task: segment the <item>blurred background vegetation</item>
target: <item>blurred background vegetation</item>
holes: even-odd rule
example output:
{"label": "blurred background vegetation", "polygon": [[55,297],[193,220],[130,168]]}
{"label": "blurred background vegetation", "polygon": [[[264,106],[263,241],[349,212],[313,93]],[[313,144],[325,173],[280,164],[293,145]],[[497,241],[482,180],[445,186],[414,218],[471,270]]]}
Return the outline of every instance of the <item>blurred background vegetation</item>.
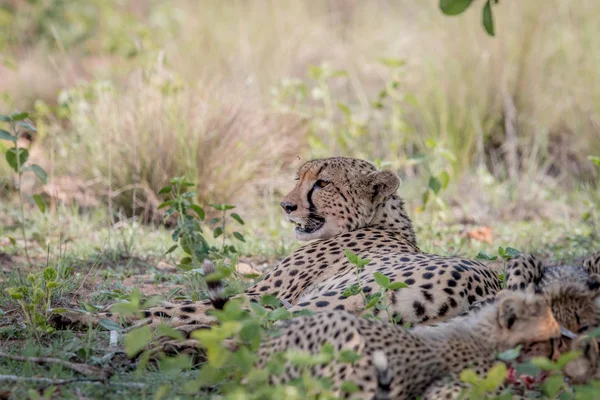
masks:
{"label": "blurred background vegetation", "polygon": [[[481,27],[480,7],[473,7],[458,18],[443,16],[436,1],[388,0],[227,1],[103,0],[9,0],[0,5],[0,114],[27,110],[39,131],[22,134],[22,144],[30,146],[31,160],[48,170],[49,183],[42,186],[32,178],[22,186],[27,193],[43,193],[53,204],[71,204],[81,211],[106,209],[114,222],[139,215],[148,222],[159,217],[157,192],[171,177],[184,175],[198,183],[199,202],[227,202],[238,205],[246,219],[261,221],[261,231],[277,236],[281,226],[277,200],[292,187],[293,170],[308,158],[338,155],[360,157],[394,169],[405,181],[399,192],[408,200],[411,215],[434,208],[446,222],[486,224],[502,220],[589,221],[598,218],[598,171],[588,157],[600,154],[600,49],[596,40],[600,35],[600,3],[590,0],[571,2],[556,0],[504,1],[494,7],[496,37],[489,37]],[[0,163],[0,196],[7,201],[14,196],[14,177],[6,163]],[[0,142],[2,153],[11,143]]]}

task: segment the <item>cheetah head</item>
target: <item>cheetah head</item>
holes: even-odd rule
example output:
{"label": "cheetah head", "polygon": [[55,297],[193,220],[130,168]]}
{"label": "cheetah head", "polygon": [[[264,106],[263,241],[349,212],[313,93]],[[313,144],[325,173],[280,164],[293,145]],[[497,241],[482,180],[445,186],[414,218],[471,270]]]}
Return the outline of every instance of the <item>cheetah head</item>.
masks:
{"label": "cheetah head", "polygon": [[600,275],[592,274],[583,281],[561,282],[554,282],[542,288],[541,291],[550,301],[553,314],[562,326],[573,332],[582,333],[594,327],[600,326]]}
{"label": "cheetah head", "polygon": [[295,232],[298,240],[326,239],[338,234],[367,226],[374,216],[378,206],[386,202],[388,198],[396,192],[400,182],[398,176],[389,170],[379,171],[370,163],[362,160],[338,157],[310,161],[301,166],[297,175],[297,183],[293,190],[284,197],[281,203],[288,220],[296,224]]}
{"label": "cheetah head", "polygon": [[504,290],[498,293],[497,324],[498,339],[510,347],[514,347],[520,344],[548,341],[552,339],[559,339],[561,336],[561,328],[553,315],[548,299],[544,296],[532,293],[532,289],[525,292],[513,292]]}

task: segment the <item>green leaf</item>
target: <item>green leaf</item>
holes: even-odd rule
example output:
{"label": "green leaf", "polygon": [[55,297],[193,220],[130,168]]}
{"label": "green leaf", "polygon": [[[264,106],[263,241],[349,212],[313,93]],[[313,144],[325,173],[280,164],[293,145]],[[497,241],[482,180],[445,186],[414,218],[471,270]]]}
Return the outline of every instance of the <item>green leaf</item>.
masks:
{"label": "green leaf", "polygon": [[17,142],[17,137],[14,136],[7,131],[5,130],[0,129],[0,140],[6,140],[15,143]]}
{"label": "green leaf", "polygon": [[546,379],[543,385],[543,390],[545,394],[549,396],[549,398],[555,398],[559,391],[564,385],[564,377],[561,375],[554,375],[556,376],[551,376]]}
{"label": "green leaf", "polygon": [[245,240],[242,234],[238,232],[233,232],[233,236],[238,240],[242,242],[245,242]]}
{"label": "green leaf", "polygon": [[513,258],[519,256],[521,253],[516,249],[511,247],[507,247],[504,251],[504,257],[509,258]]}
{"label": "green leaf", "polygon": [[98,321],[101,326],[110,331],[121,331],[122,329],[118,324],[111,320],[107,319],[101,319]]}
{"label": "green leaf", "polygon": [[479,252],[476,257],[477,261],[478,260],[492,261],[497,260],[498,257],[496,256],[490,256],[483,252]]}
{"label": "green leaf", "polygon": [[354,351],[350,350],[342,350],[339,356],[339,360],[343,363],[353,363],[357,361],[361,358],[361,355]]}
{"label": "green leaf", "polygon": [[339,102],[337,102],[337,106],[344,114],[347,118],[349,118],[351,117],[351,113],[350,109],[346,104]]}
{"label": "green leaf", "polygon": [[244,222],[242,218],[236,213],[232,213],[231,216],[234,220],[236,220],[239,224],[244,225]]}
{"label": "green leaf", "polygon": [[513,349],[510,349],[500,353],[498,356],[499,359],[505,361],[514,361],[520,354],[521,349],[522,345],[520,345]]}
{"label": "green leaf", "polygon": [[265,295],[260,298],[259,304],[263,306],[267,306],[273,308],[277,308],[281,307],[281,303],[277,297],[273,295]]}
{"label": "green leaf", "polygon": [[163,254],[166,255],[167,255],[171,253],[177,249],[178,247],[178,245],[176,244],[172,246]]}
{"label": "green leaf", "polygon": [[[28,158],[29,154],[28,150],[23,148],[10,148],[6,153],[5,157],[8,163],[13,169],[17,174],[19,171],[19,166],[23,167]],[[16,158],[18,154],[18,159]]]}
{"label": "green leaf", "polygon": [[383,65],[388,67],[395,68],[401,67],[405,65],[406,65],[406,61],[400,59],[394,58],[380,58],[378,61]]}
{"label": "green leaf", "polygon": [[5,122],[10,122],[11,120],[12,119],[8,116],[4,115],[0,115],[0,121]]}
{"label": "green leaf", "polygon": [[463,13],[471,4],[472,0],[440,0],[440,8],[444,14],[449,15],[457,15]]}
{"label": "green leaf", "polygon": [[152,338],[152,334],[151,330],[149,326],[144,326],[139,328],[135,329],[128,333],[125,337],[125,349],[126,353],[130,358],[136,355],[145,348]]}
{"label": "green leaf", "polygon": [[271,321],[276,321],[290,318],[292,315],[287,309],[283,308],[278,308],[268,313],[268,319]]}
{"label": "green leaf", "polygon": [[17,125],[25,129],[35,132],[37,132],[37,130],[33,125],[28,122],[24,121],[21,121],[17,123]]}
{"label": "green leaf", "polygon": [[516,371],[520,374],[522,374],[534,376],[538,375],[538,374],[543,371],[537,366],[529,362],[528,363],[518,364],[515,367],[515,371]]}
{"label": "green leaf", "polygon": [[346,288],[342,294],[345,297],[350,297],[355,295],[361,292],[362,291],[360,287],[356,284],[354,284],[347,288]]}
{"label": "green leaf", "polygon": [[530,361],[532,362],[531,363],[540,368],[543,370],[547,371],[558,370],[559,368],[557,365],[545,357],[533,357]]}
{"label": "green leaf", "polygon": [[435,177],[433,176],[431,176],[429,180],[428,187],[437,195],[439,192],[442,186],[441,182]]}
{"label": "green leaf", "polygon": [[160,189],[158,193],[159,195],[163,194],[170,193],[172,189],[172,186],[168,185]]}
{"label": "green leaf", "polygon": [[199,219],[203,221],[205,218],[205,212],[203,208],[198,205],[194,204],[193,204],[189,207],[198,215]]}
{"label": "green leaf", "polygon": [[491,7],[491,2],[492,1],[488,0],[485,5],[483,9],[483,24],[486,31],[490,36],[494,36],[495,34],[494,29],[494,25]]}
{"label": "green leaf", "polygon": [[157,209],[160,209],[165,208],[174,204],[176,202],[173,200],[167,200],[159,205]]}
{"label": "green leaf", "polygon": [[33,164],[29,166],[29,170],[31,170],[40,180],[43,184],[47,184],[47,175],[44,169],[40,167],[40,166],[36,164]]}
{"label": "green leaf", "polygon": [[458,15],[465,11],[469,6],[473,0],[440,0],[439,6],[442,12],[447,15]]}
{"label": "green leaf", "polygon": [[360,391],[360,389],[357,384],[351,381],[344,381],[341,386],[340,389],[345,393],[351,394]]}
{"label": "green leaf", "polygon": [[446,189],[449,183],[450,179],[450,178],[449,174],[445,171],[444,171],[439,175],[439,179],[441,183],[442,189]]}
{"label": "green leaf", "polygon": [[43,278],[45,282],[52,282],[56,281],[58,275],[56,270],[55,269],[51,267],[48,267],[44,269],[43,274]]}
{"label": "green leaf", "polygon": [[39,209],[42,213],[45,213],[46,209],[46,204],[42,196],[35,194],[37,195],[33,195],[32,197],[35,203]]}
{"label": "green leaf", "polygon": [[214,230],[213,235],[214,236],[212,237],[217,238],[223,234],[223,230],[222,227],[218,227]]}
{"label": "green leaf", "polygon": [[10,116],[11,120],[14,121],[21,121],[29,117],[28,113],[24,112],[20,113],[15,113]]}
{"label": "green leaf", "polygon": [[391,282],[389,277],[379,272],[375,272],[374,275],[375,282],[380,286],[385,289],[389,287]]}
{"label": "green leaf", "polygon": [[371,295],[367,297],[367,302],[365,306],[366,309],[370,309],[374,307],[374,306],[378,304],[381,298],[381,293],[378,292],[377,294]]}
{"label": "green leaf", "polygon": [[475,384],[480,380],[480,379],[476,373],[471,369],[466,369],[461,372],[460,377],[461,381],[466,383]]}
{"label": "green leaf", "polygon": [[599,167],[600,167],[600,156],[588,156],[588,159],[593,162],[593,163]]}
{"label": "green leaf", "polygon": [[407,288],[408,286],[406,283],[402,282],[392,282],[388,287],[389,290],[396,290],[404,288]]}
{"label": "green leaf", "polygon": [[185,339],[185,335],[180,331],[169,325],[164,323],[162,323],[158,325],[156,332],[157,333],[159,337],[168,337],[173,339],[180,340]]}

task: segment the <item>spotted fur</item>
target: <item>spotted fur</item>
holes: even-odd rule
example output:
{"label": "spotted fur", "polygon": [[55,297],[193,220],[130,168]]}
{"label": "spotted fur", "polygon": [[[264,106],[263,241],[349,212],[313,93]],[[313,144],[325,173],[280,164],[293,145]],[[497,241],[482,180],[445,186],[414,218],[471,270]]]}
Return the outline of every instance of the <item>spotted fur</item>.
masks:
{"label": "spotted fur", "polygon": [[[332,378],[335,387],[339,389],[342,382],[350,380],[358,386],[359,392],[353,395],[357,398],[367,399],[379,396],[396,399],[412,399],[423,394],[429,386],[446,377],[455,377],[466,368],[473,368],[479,375],[484,375],[496,362],[497,353],[514,347],[519,344],[548,340],[560,336],[560,329],[550,310],[548,302],[541,296],[530,293],[505,291],[498,302],[488,305],[473,313],[433,326],[419,326],[407,331],[401,327],[378,320],[366,319],[344,312],[324,312],[309,316],[295,318],[285,322],[277,329],[279,334],[267,340],[260,348],[258,368],[263,367],[272,354],[292,349],[317,353],[325,343],[330,343],[336,351],[350,350],[358,353],[362,357],[353,364],[337,363],[314,367],[311,371],[313,375]],[[273,383],[282,383],[300,377],[302,370],[288,363],[283,374],[272,377]]]}

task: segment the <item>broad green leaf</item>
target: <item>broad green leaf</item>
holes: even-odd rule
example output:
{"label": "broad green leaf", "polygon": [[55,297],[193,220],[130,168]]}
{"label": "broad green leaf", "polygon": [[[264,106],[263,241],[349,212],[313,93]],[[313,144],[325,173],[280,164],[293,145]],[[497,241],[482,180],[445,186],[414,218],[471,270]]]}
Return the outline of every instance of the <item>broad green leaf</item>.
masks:
{"label": "broad green leaf", "polygon": [[507,247],[504,253],[505,257],[512,258],[519,256],[521,253],[516,249],[511,247]]}
{"label": "broad green leaf", "polygon": [[169,338],[180,340],[185,339],[185,335],[180,331],[167,324],[162,323],[158,325],[156,332],[159,337],[171,337]]}
{"label": "broad green leaf", "polygon": [[101,319],[98,321],[101,326],[110,331],[121,331],[122,329],[117,323],[111,320],[107,319]]}
{"label": "broad green leaf", "polygon": [[277,308],[281,307],[281,303],[277,297],[273,295],[265,295],[260,298],[260,305],[269,307],[273,308]]}
{"label": "broad green leaf", "polygon": [[[5,157],[8,163],[13,169],[17,174],[19,171],[19,166],[23,167],[26,162],[28,158],[29,154],[28,150],[23,148],[10,148],[6,153]],[[18,154],[18,159],[16,158]]]}
{"label": "broad green leaf", "polygon": [[213,237],[216,238],[217,238],[223,234],[223,230],[222,227],[217,227],[213,232]]}
{"label": "broad green leaf", "polygon": [[497,260],[498,257],[496,256],[490,256],[483,252],[479,252],[476,257],[477,260],[483,260],[490,261]]}
{"label": "broad green leaf", "polygon": [[530,361],[530,362],[543,370],[548,371],[558,370],[560,369],[556,364],[544,357],[533,357]]}
{"label": "broad green leaf", "polygon": [[0,140],[6,140],[15,143],[17,142],[17,137],[14,136],[7,131],[5,130],[0,129]]}
{"label": "broad green leaf", "polygon": [[486,31],[490,36],[494,36],[495,34],[494,29],[494,25],[491,6],[491,2],[492,1],[488,0],[485,5],[483,9],[483,24]]}
{"label": "broad green leaf", "polygon": [[339,355],[339,360],[343,363],[353,363],[357,361],[361,358],[361,355],[354,351],[350,350],[342,350]]}
{"label": "broad green leaf", "polygon": [[449,174],[445,171],[443,171],[439,176],[440,184],[441,182],[442,189],[446,189],[449,183],[450,179],[450,178]]}
{"label": "broad green leaf", "polygon": [[490,392],[494,391],[503,383],[506,378],[507,374],[507,368],[506,364],[500,362],[495,365],[489,370],[485,379],[484,379],[486,391]]}
{"label": "broad green leaf", "polygon": [[279,308],[272,311],[268,314],[268,319],[271,321],[276,321],[290,318],[292,315],[287,309],[283,308]]}
{"label": "broad green leaf", "polygon": [[588,156],[588,159],[593,162],[593,163],[599,167],[600,167],[600,156]]}
{"label": "broad green leaf", "polygon": [[19,126],[25,129],[35,132],[37,131],[35,127],[31,124],[28,122],[24,121],[20,121],[16,124]]}
{"label": "broad green leaf", "polygon": [[360,389],[357,384],[351,381],[344,381],[340,387],[343,392],[346,393],[350,394],[358,392]]}
{"label": "broad green leaf", "polygon": [[377,284],[385,289],[389,287],[391,282],[389,277],[379,272],[375,272],[374,275],[374,279]]}
{"label": "broad green leaf", "polygon": [[56,270],[55,269],[51,267],[48,267],[44,269],[43,274],[43,278],[45,282],[52,282],[56,281],[58,275]]}
{"label": "broad green leaf", "polygon": [[513,349],[510,349],[500,353],[498,356],[499,359],[505,361],[514,361],[520,354],[521,349],[522,345],[520,345]]}
{"label": "broad green leaf", "polygon": [[429,180],[428,187],[437,195],[439,192],[442,186],[441,182],[435,177],[433,176],[431,176]]}
{"label": "broad green leaf", "polygon": [[160,189],[158,193],[159,195],[163,194],[170,193],[172,189],[172,186],[168,185]]}
{"label": "broad green leaf", "polygon": [[150,341],[152,337],[151,327],[147,326],[142,326],[144,327],[137,328],[128,333],[125,337],[125,349],[126,353],[130,358],[138,354],[142,350],[143,350]]}
{"label": "broad green leaf", "polygon": [[245,240],[242,234],[238,232],[233,232],[233,236],[238,240],[242,242],[245,242]]}
{"label": "broad green leaf", "polygon": [[345,297],[350,297],[356,295],[361,292],[361,288],[358,285],[354,284],[347,288],[346,288],[342,294]]}
{"label": "broad green leaf", "polygon": [[244,222],[242,218],[236,213],[232,213],[231,216],[232,218],[242,225],[244,225]]}
{"label": "broad green leaf", "polygon": [[543,385],[543,390],[545,394],[549,396],[549,398],[553,398],[557,395],[559,390],[563,387],[564,383],[564,377],[561,375],[554,375],[556,376],[551,376],[546,379]]}
{"label": "broad green leaf", "polygon": [[176,202],[173,200],[168,200],[162,203],[158,206],[158,209],[161,209],[172,205]]}
{"label": "broad green leaf", "polygon": [[15,113],[10,116],[11,120],[14,121],[21,121],[29,117],[28,113],[24,112],[20,113]]}
{"label": "broad green leaf", "polygon": [[11,120],[12,119],[8,116],[4,115],[0,115],[0,121],[5,122],[10,122]]}
{"label": "broad green leaf", "polygon": [[367,302],[365,306],[366,309],[370,309],[374,307],[380,301],[381,297],[381,293],[376,293],[376,294],[368,296],[367,298]]}
{"label": "broad green leaf", "polygon": [[475,372],[471,369],[466,369],[461,372],[460,377],[461,381],[466,383],[475,384],[480,380],[480,379]]}
{"label": "broad green leaf", "polygon": [[195,204],[193,204],[189,207],[198,215],[199,219],[203,221],[205,217],[205,212],[203,208]]}
{"label": "broad green leaf", "polygon": [[396,290],[408,287],[408,286],[406,283],[402,282],[392,282],[388,287],[389,290]]}
{"label": "broad green leaf", "polygon": [[380,58],[378,61],[383,65],[388,67],[395,68],[401,67],[405,65],[406,65],[406,61],[400,59],[394,58]]}
{"label": "broad green leaf", "polygon": [[439,6],[442,12],[447,15],[456,15],[460,14],[466,10],[469,6],[473,0],[440,0]]}
{"label": "broad green leaf", "polygon": [[46,204],[42,196],[35,194],[37,195],[33,195],[32,197],[35,203],[39,209],[42,213],[45,213],[46,209]]}

